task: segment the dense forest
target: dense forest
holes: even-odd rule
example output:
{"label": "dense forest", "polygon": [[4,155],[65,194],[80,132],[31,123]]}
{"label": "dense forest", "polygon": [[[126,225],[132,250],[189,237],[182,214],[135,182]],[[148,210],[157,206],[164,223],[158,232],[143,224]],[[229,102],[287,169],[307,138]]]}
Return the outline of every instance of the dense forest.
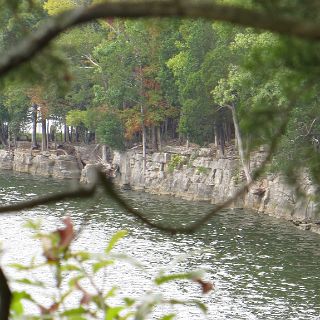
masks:
{"label": "dense forest", "polygon": [[[305,158],[313,163],[318,154],[314,152],[318,147],[319,123],[316,113],[319,92],[317,80],[318,73],[319,47],[317,43],[242,27],[202,20],[156,19],[130,20],[108,18],[99,20],[62,33],[59,38],[32,61],[2,80],[0,140],[4,146],[14,143],[23,134],[30,131],[33,145],[37,146],[36,124],[41,123],[42,149],[46,150],[49,141],[80,142],[89,143],[93,141],[118,149],[138,144],[158,150],[167,141],[177,139],[182,143],[190,142],[205,145],[213,143],[224,152],[225,146],[236,143],[244,158],[258,145],[268,143],[276,134],[284,119],[288,119],[275,166],[282,166],[284,157],[291,162],[285,169],[293,172],[292,167],[305,165]],[[44,18],[55,15],[89,1],[50,0],[46,1],[17,1],[1,13],[1,48],[4,52],[17,41],[38,28]],[[273,7],[258,1],[252,1],[251,5],[268,11]],[[279,11],[295,7],[283,1],[277,5]],[[301,14],[305,17],[314,13],[306,9]],[[310,164],[318,181],[317,166]]]}

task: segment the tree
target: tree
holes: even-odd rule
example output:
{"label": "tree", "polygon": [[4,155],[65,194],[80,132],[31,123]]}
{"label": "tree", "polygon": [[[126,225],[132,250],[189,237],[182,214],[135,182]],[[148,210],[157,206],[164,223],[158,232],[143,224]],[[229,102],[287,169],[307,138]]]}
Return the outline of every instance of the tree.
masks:
{"label": "tree", "polygon": [[[7,81],[4,93],[3,105],[6,110],[4,115],[8,123],[8,143],[10,147],[12,141],[15,147],[18,135],[22,132],[26,125],[28,121],[28,111],[30,103],[28,97],[24,94],[26,89],[25,87],[18,84],[14,82]],[[5,137],[3,137],[4,143],[6,145]]]}
{"label": "tree", "polygon": [[180,27],[180,32],[182,39],[176,41],[179,52],[168,61],[168,65],[173,71],[178,89],[181,106],[181,116],[179,124],[179,131],[188,139],[194,142],[201,144],[206,141],[210,141],[213,136],[214,111],[210,94],[203,81],[201,67],[207,53],[211,50],[214,43],[214,36],[211,23],[203,21],[184,22]]}
{"label": "tree", "polygon": [[111,148],[117,150],[124,150],[124,132],[121,121],[119,116],[116,112],[108,111],[103,117],[97,127],[97,136],[99,141],[105,144]]}

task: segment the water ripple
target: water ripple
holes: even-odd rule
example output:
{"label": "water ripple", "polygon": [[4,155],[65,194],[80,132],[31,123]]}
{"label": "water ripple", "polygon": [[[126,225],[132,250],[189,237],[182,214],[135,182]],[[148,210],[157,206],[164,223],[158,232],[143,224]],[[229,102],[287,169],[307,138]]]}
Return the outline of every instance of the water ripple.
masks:
{"label": "water ripple", "polygon": [[[202,268],[209,271],[207,277],[215,283],[215,291],[208,296],[203,297],[197,285],[176,283],[164,286],[163,290],[170,296],[177,298],[200,298],[209,305],[209,315],[205,318],[197,309],[178,307],[180,319],[245,319],[278,319],[307,320],[319,319],[320,285],[319,279],[320,261],[320,235],[300,231],[288,223],[266,216],[240,210],[227,210],[216,215],[209,224],[193,235],[178,235],[174,237],[145,227],[128,214],[123,214],[122,210],[109,199],[102,196],[97,197],[78,203],[71,201],[41,207],[15,215],[3,216],[0,222],[0,236],[5,252],[2,263],[16,262],[25,263],[35,254],[40,251],[40,247],[30,236],[30,232],[21,227],[28,218],[39,218],[43,220],[47,230],[54,230],[63,215],[70,214],[77,227],[81,226],[85,218],[88,218],[80,237],[74,245],[78,248],[96,252],[103,250],[112,234],[120,228],[129,230],[129,236],[120,243],[118,250],[132,255],[145,266],[147,272],[142,275],[140,271],[124,264],[119,265],[109,275],[110,284],[116,284],[120,278],[124,294],[137,296],[153,288],[149,280],[161,268],[179,271]],[[142,210],[156,221],[169,224],[180,224],[184,225],[193,221],[212,207],[206,203],[191,203],[174,198],[153,196],[142,193],[125,192],[124,196],[131,202],[133,206]],[[18,174],[2,173],[0,177],[0,202],[6,204],[39,195],[61,190],[63,183],[67,189],[69,183],[45,179]]]}

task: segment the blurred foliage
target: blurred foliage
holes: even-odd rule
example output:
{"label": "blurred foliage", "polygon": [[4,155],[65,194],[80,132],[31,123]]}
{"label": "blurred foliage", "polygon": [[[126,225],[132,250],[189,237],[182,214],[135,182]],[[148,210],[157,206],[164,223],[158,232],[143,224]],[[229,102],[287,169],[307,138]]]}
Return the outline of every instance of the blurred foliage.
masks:
{"label": "blurred foliage", "polygon": [[[170,270],[161,270],[153,279],[153,290],[138,298],[128,297],[118,293],[122,285],[121,280],[117,281],[117,287],[108,285],[107,276],[114,268],[118,269],[127,264],[149,278],[146,269],[132,257],[116,251],[117,244],[129,233],[125,230],[121,230],[112,235],[103,252],[97,253],[72,249],[72,244],[77,234],[71,219],[68,217],[63,220],[63,226],[49,233],[43,232],[40,223],[36,221],[29,221],[26,226],[31,229],[35,237],[42,245],[42,254],[31,258],[30,264],[11,263],[10,267],[18,271],[19,277],[12,282],[26,288],[24,291],[14,291],[10,310],[12,319],[56,319],[60,318],[67,319],[106,319],[110,320],[145,319],[151,316],[156,306],[161,305],[194,305],[206,314],[207,308],[200,300],[179,300],[166,297],[161,288],[162,284],[179,281],[182,285],[187,285],[186,281],[196,282],[203,293],[209,292],[214,286],[210,283],[202,280],[203,272],[199,271],[194,271],[182,273],[174,273]],[[37,293],[45,293],[48,298],[45,302],[41,301],[40,297],[32,294],[30,288],[37,288]],[[171,314],[161,315],[161,319],[174,319],[175,315],[171,307]],[[33,314],[25,310],[26,302],[38,311]],[[47,275],[46,279],[39,280],[38,278],[43,272]],[[106,281],[101,281],[104,277]]]}

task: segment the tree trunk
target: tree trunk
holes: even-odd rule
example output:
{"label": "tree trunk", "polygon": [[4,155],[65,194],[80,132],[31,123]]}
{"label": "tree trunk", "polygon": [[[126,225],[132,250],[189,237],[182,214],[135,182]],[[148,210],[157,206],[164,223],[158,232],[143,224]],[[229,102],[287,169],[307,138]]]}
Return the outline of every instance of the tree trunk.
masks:
{"label": "tree trunk", "polygon": [[162,151],[162,147],[161,134],[161,127],[159,126],[157,126],[156,129],[157,140],[158,148],[159,151]]}
{"label": "tree trunk", "polygon": [[9,152],[11,149],[11,136],[10,129],[8,129],[8,144]]}
{"label": "tree trunk", "polygon": [[243,147],[243,144],[241,135],[238,121],[235,108],[234,105],[230,105],[232,106],[227,106],[231,109],[233,122],[234,124],[236,138],[238,146],[239,154],[241,163],[246,177],[247,183],[249,183],[253,180],[252,179],[249,167],[248,162],[245,158]]}
{"label": "tree trunk", "polygon": [[215,121],[214,126],[214,142],[216,149],[218,146],[218,134],[217,125]]}
{"label": "tree trunk", "polygon": [[[143,156],[143,174],[145,177],[146,163],[146,133],[147,135],[145,124],[145,112],[142,102],[140,108],[141,114],[141,118],[142,134],[142,138]],[[143,81],[142,64],[140,59],[139,83],[140,81],[140,95],[143,96]]]}
{"label": "tree trunk", "polygon": [[13,134],[13,145],[15,149],[17,146],[17,135],[15,134]]}
{"label": "tree trunk", "polygon": [[46,130],[47,144],[47,148],[49,148],[50,134],[49,124],[49,120],[47,121]]}
{"label": "tree trunk", "polygon": [[144,111],[142,106],[141,105],[142,122],[142,139],[143,155],[143,174],[145,174],[146,164],[146,128],[144,124]]}
{"label": "tree trunk", "polygon": [[37,145],[37,120],[38,106],[35,104],[33,104],[32,107],[32,134],[31,139],[32,143],[32,147],[36,147]]}
{"label": "tree trunk", "polygon": [[69,134],[70,132],[69,137],[69,142],[72,143],[73,141],[73,126],[71,126],[70,129]]}
{"label": "tree trunk", "polygon": [[224,121],[223,124],[224,138],[226,143],[230,142],[229,141],[228,128],[226,121]]}
{"label": "tree trunk", "polygon": [[228,120],[227,126],[228,138],[228,143],[230,144],[232,140],[232,135],[231,124]]}
{"label": "tree trunk", "polygon": [[4,125],[4,136],[7,141],[8,141],[9,137],[9,124],[8,123]]}
{"label": "tree trunk", "polygon": [[164,130],[164,134],[166,142],[167,142],[168,138],[168,118],[166,118],[165,123]]}
{"label": "tree trunk", "polygon": [[64,139],[63,140],[65,143],[69,141],[68,138],[69,140],[69,132],[68,127],[65,123],[64,125]]}
{"label": "tree trunk", "polygon": [[218,143],[220,147],[220,149],[222,153],[223,156],[225,153],[225,138],[224,134],[223,125],[224,124],[220,123],[219,122],[217,130],[218,134]]}
{"label": "tree trunk", "polygon": [[171,123],[171,130],[172,130],[171,134],[171,138],[174,139],[176,138],[176,132],[177,124],[175,120],[172,120]]}
{"label": "tree trunk", "polygon": [[107,146],[108,145],[104,144],[102,146],[102,160],[103,162],[107,162],[108,158],[107,160]]}
{"label": "tree trunk", "polygon": [[0,129],[1,130],[0,135],[0,140],[3,146],[7,146],[6,131],[5,133],[6,128],[5,130],[5,125],[3,124],[1,124]]}
{"label": "tree trunk", "polygon": [[44,118],[41,119],[42,129],[42,143],[41,150],[43,151],[47,150],[47,132],[46,119]]}
{"label": "tree trunk", "polygon": [[157,135],[156,126],[153,125],[151,129],[152,143],[153,149],[157,151],[158,150]]}
{"label": "tree trunk", "polygon": [[79,142],[79,128],[77,125],[75,128],[75,142]]}

